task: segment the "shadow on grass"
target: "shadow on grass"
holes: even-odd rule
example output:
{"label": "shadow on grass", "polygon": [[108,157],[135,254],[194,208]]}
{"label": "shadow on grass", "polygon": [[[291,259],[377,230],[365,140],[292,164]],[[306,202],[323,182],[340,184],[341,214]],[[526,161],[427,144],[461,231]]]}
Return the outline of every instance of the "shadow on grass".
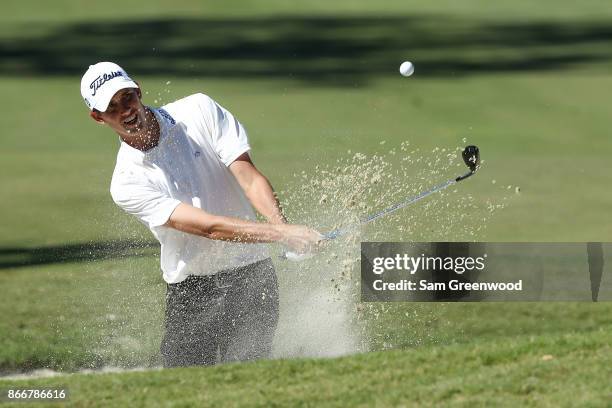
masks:
{"label": "shadow on grass", "polygon": [[102,260],[107,259],[116,259],[134,257],[139,257],[155,255],[159,252],[159,243],[155,242],[142,242],[123,240],[125,241],[110,241],[56,246],[52,246],[31,248],[0,248],[0,270],[4,269],[42,265],[69,262],[85,262]]}
{"label": "shadow on grass", "polygon": [[0,39],[0,75],[81,75],[89,64],[102,60],[115,60],[134,75],[162,75],[180,77],[268,78],[295,79],[323,85],[360,85],[377,76],[395,74],[400,62],[405,59],[415,61],[418,76],[456,76],[500,72],[566,69],[578,64],[590,65],[606,63],[612,61],[612,23],[603,21],[583,22],[514,21],[506,23],[496,23],[429,15],[356,17],[336,16],[319,17],[285,16],[260,18],[204,19],[170,19],[75,23],[45,26],[41,36],[28,36],[28,25],[15,25],[5,28],[4,32],[14,32]]}

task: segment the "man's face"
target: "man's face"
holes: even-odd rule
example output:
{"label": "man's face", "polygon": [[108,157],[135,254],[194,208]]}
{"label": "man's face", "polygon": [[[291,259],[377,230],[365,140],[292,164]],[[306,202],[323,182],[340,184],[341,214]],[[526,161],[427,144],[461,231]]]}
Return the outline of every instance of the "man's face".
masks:
{"label": "man's face", "polygon": [[149,125],[146,121],[145,109],[141,102],[141,94],[140,89],[132,88],[125,88],[117,92],[112,98],[105,112],[93,111],[90,114],[93,119],[100,123],[105,123],[122,136],[134,136],[147,130]]}

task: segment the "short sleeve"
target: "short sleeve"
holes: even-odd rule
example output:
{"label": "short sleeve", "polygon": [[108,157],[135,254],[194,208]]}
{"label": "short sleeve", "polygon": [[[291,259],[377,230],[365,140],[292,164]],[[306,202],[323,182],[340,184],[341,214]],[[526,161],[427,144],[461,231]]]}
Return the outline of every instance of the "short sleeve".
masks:
{"label": "short sleeve", "polygon": [[126,173],[119,173],[114,176],[111,184],[111,188],[110,192],[114,202],[126,212],[137,217],[137,218],[151,229],[165,224],[168,220],[175,209],[180,203],[180,201],[171,197],[159,189],[155,184],[148,181]]}
{"label": "short sleeve", "polygon": [[224,164],[228,166],[244,153],[250,151],[247,132],[239,121],[235,118],[231,112],[224,108],[209,97],[203,94],[199,94],[199,101],[203,119],[213,122],[206,128],[211,129],[210,142],[213,148]]}

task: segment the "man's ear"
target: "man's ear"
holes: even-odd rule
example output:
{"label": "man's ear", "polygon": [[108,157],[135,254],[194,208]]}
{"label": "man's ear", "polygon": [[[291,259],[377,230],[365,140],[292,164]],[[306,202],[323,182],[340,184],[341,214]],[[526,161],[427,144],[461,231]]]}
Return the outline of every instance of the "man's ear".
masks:
{"label": "man's ear", "polygon": [[137,89],[136,87],[136,91],[139,98],[140,100],[142,97],[142,93],[140,88],[140,84],[136,81],[134,81],[138,87]]}
{"label": "man's ear", "polygon": [[90,117],[98,123],[100,124],[104,124],[105,123],[100,114],[100,112],[94,110],[90,112]]}

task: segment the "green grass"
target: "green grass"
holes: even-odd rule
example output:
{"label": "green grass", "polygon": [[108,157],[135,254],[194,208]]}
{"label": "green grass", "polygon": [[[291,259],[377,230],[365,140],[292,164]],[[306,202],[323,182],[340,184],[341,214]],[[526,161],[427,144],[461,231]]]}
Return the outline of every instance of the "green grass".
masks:
{"label": "green grass", "polygon": [[607,406],[610,397],[607,377],[603,374],[612,362],[610,344],[612,338],[609,326],[596,330],[578,333],[519,336],[493,341],[479,339],[467,344],[423,347],[417,350],[380,352],[329,360],[310,360],[266,361],[253,364],[228,365],[211,368],[195,368],[100,375],[73,375],[69,377],[14,382],[0,381],[0,385],[16,387],[68,386],[70,399],[66,406],[336,406],[393,406],[408,405],[431,406],[449,405],[464,406],[542,406],[546,407]]}
{"label": "green grass", "polygon": [[[310,179],[357,152],[384,155],[387,161],[399,164],[389,151],[407,140],[426,157],[434,157],[433,148],[479,144],[485,162],[480,174],[460,186],[458,194],[407,210],[363,232],[365,241],[387,227],[386,240],[611,241],[608,212],[612,206],[612,142],[608,131],[612,61],[611,7],[604,1],[571,2],[406,1],[330,3],[318,0],[296,3],[269,0],[218,2],[188,0],[135,2],[28,2],[4,1],[0,27],[0,84],[2,90],[0,168],[0,284],[4,291],[0,307],[0,372],[10,372],[45,367],[66,371],[107,366],[158,366],[164,287],[148,231],[113,205],[108,190],[118,143],[115,134],[89,120],[77,87],[86,64],[109,57],[123,63],[144,88],[146,104],[162,104],[195,92],[206,92],[237,115],[249,131],[256,163],[281,193],[291,219],[327,229],[340,218],[332,204],[318,203],[327,190],[297,197],[303,171]],[[18,383],[32,385],[68,384],[73,406],[238,405],[313,405],[606,406],[610,400],[605,373],[610,365],[611,304],[567,303],[421,304],[370,304],[354,316],[372,353],[330,360],[279,360],[240,365],[104,375],[79,375]],[[289,305],[301,275],[295,266],[279,263],[282,301]],[[456,167],[423,181],[414,164],[402,185],[429,185],[454,175]],[[396,71],[405,58],[414,61],[417,72],[407,80]],[[486,229],[455,228],[458,212]],[[444,204],[471,194],[473,205],[446,210]],[[383,204],[372,193],[362,198],[371,212]],[[490,213],[490,203],[506,206]],[[17,383],[0,379],[0,387]],[[411,225],[409,234],[396,226]]]}
{"label": "green grass", "polygon": [[[156,366],[160,364],[158,349],[162,334],[164,287],[159,276],[156,257],[146,256],[121,259],[75,263],[62,263],[25,268],[5,269],[0,276],[2,287],[7,289],[0,307],[0,330],[3,346],[0,350],[0,371],[9,372],[45,367],[66,371],[107,366]],[[468,344],[479,339],[492,341],[519,336],[595,331],[610,326],[612,305],[605,303],[525,303],[450,304],[418,303],[362,304],[355,323],[356,330],[362,327],[368,350],[403,349],[435,345]],[[298,287],[302,287],[301,294],[307,294],[306,287],[294,265],[277,262],[283,303],[291,302],[299,304],[302,300],[289,294]],[[281,310],[281,320],[290,321],[292,317]],[[316,325],[319,319],[311,317],[304,323]],[[289,333],[279,333],[279,337],[291,337]]]}
{"label": "green grass", "polygon": [[136,257],[123,260],[75,263],[59,263],[46,266],[6,270],[0,275],[3,287],[11,287],[11,293],[0,304],[3,318],[0,322],[3,346],[0,351],[0,370],[5,372],[44,367],[70,371],[85,367],[96,368],[103,365],[126,366],[159,364],[158,354],[163,318],[164,286],[159,278],[157,257]]}
{"label": "green grass", "polygon": [[77,20],[117,20],[136,17],[145,19],[160,16],[187,16],[200,15],[223,16],[255,16],[281,14],[351,14],[384,13],[392,15],[398,13],[427,13],[475,16],[481,18],[501,19],[505,18],[538,19],[547,19],[552,20],[564,18],[577,19],[586,17],[591,18],[605,18],[611,15],[612,11],[605,0],[590,0],[581,2],[580,7],[570,1],[535,3],[526,0],[498,3],[493,5],[485,0],[470,0],[459,2],[448,0],[426,3],[414,0],[405,1],[397,0],[387,0],[383,5],[361,0],[352,0],[333,4],[322,0],[312,0],[295,4],[277,0],[257,0],[246,3],[240,0],[231,0],[222,4],[214,1],[177,0],[173,2],[171,8],[165,1],[135,1],[128,3],[112,0],[102,3],[93,3],[84,8],[77,0],[59,0],[52,5],[46,2],[26,3],[15,0],[6,0],[2,19],[6,21],[57,21],[61,22]]}
{"label": "green grass", "polygon": [[[588,77],[553,74],[544,75],[526,74],[518,76],[508,75],[465,80],[380,80],[377,86],[345,90],[312,88],[256,82],[173,80],[166,101],[197,91],[207,92],[233,110],[249,128],[255,161],[280,191],[299,182],[292,175],[303,170],[313,175],[316,165],[329,163],[340,157],[348,157],[347,151],[384,152],[405,140],[426,151],[434,146],[461,146],[463,138],[480,146],[485,163],[481,173],[461,187],[461,191],[473,193],[480,206],[474,217],[486,215],[485,201],[502,201],[508,185],[521,186],[522,195],[512,197],[510,204],[491,219],[481,240],[510,241],[559,241],[610,240],[610,230],[604,220],[612,201],[612,193],[604,187],[612,182],[612,166],[608,158],[612,143],[606,136],[606,95],[596,90],[612,86],[612,77],[600,75]],[[0,202],[0,216],[8,234],[0,235],[1,246],[33,246],[125,238],[134,228],[139,236],[147,233],[115,208],[108,191],[117,145],[116,135],[90,120],[76,93],[74,79],[0,80],[2,87],[14,103],[3,109],[7,119],[0,160],[5,171],[0,174],[0,181],[12,199]],[[142,85],[154,95],[165,86],[162,78],[147,78]],[[32,106],[31,93],[42,88],[46,92],[37,100],[49,107],[42,111]],[[565,100],[557,89],[561,83],[574,100]],[[522,224],[514,225],[513,220],[521,218]],[[419,106],[412,103],[412,99],[420,99]],[[297,213],[294,219],[304,221]]]}

